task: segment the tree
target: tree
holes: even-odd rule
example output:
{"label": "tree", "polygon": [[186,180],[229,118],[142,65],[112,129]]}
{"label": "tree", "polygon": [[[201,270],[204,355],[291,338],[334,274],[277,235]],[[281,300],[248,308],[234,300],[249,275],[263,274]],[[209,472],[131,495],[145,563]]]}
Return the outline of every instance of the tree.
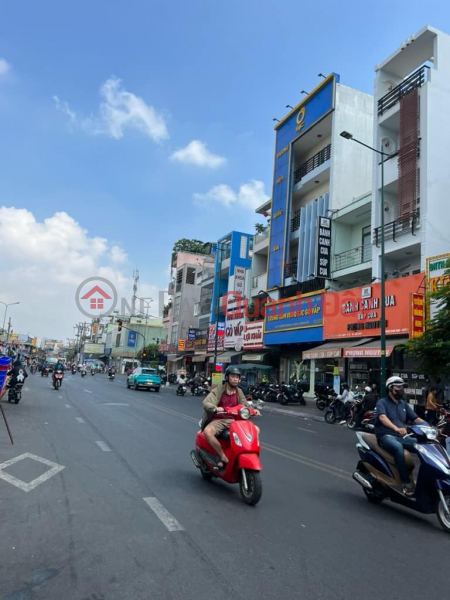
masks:
{"label": "tree", "polygon": [[174,244],[173,248],[173,252],[190,252],[200,254],[209,254],[209,249],[201,240],[184,238],[179,240]]}
{"label": "tree", "polygon": [[265,232],[266,230],[266,226],[262,225],[264,224],[257,223],[256,222],[255,227],[256,234],[261,234]]}
{"label": "tree", "polygon": [[433,301],[435,303],[436,313],[434,317],[426,323],[426,330],[422,336],[408,340],[405,346],[405,351],[406,355],[419,361],[420,365],[420,371],[433,378],[436,378],[448,372],[450,364],[450,269],[445,271],[444,284],[441,288],[428,294],[427,298],[429,302]]}
{"label": "tree", "polygon": [[151,366],[156,368],[159,362],[160,353],[158,348],[158,344],[149,343],[146,347],[141,350],[140,354],[140,358],[141,362],[148,364]]}

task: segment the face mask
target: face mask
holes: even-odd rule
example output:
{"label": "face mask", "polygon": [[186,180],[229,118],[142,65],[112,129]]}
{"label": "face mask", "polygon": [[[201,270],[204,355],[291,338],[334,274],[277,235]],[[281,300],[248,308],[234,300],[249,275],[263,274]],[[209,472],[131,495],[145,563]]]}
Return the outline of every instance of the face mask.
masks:
{"label": "face mask", "polygon": [[393,390],[393,394],[395,399],[399,400],[404,398],[404,392],[400,390],[401,391],[395,390]]}

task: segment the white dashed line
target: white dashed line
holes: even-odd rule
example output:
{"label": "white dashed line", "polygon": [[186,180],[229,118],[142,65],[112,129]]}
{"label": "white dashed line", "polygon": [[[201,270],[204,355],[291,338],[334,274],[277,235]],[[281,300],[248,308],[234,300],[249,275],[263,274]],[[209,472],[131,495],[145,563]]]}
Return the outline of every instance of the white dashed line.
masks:
{"label": "white dashed line", "polygon": [[60,395],[58,395],[58,398],[60,399],[64,398]]}
{"label": "white dashed line", "polygon": [[87,393],[92,393],[92,391],[85,389],[83,390]]}
{"label": "white dashed line", "polygon": [[165,508],[158,500],[157,498],[152,497],[142,498],[160,520],[166,527],[170,532],[179,531],[183,531],[184,529],[181,525]]}
{"label": "white dashed line", "polygon": [[111,450],[107,445],[105,442],[101,441],[97,441],[95,442],[99,447],[100,449],[106,452],[111,451]]}
{"label": "white dashed line", "polygon": [[108,406],[129,406],[129,404],[123,403],[103,403],[103,405]]}
{"label": "white dashed line", "polygon": [[82,418],[78,417],[76,417],[76,420],[80,423],[84,423],[84,420]]}
{"label": "white dashed line", "polygon": [[70,405],[66,404],[65,407],[70,409],[72,407]]}
{"label": "white dashed line", "polygon": [[308,432],[308,433],[312,433],[317,435],[317,432],[309,429],[298,427],[297,428],[297,429]]}

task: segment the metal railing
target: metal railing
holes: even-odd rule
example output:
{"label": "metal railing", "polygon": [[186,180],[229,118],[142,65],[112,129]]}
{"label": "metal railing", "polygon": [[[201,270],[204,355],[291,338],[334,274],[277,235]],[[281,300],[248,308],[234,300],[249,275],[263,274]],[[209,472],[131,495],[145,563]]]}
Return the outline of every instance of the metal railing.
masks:
{"label": "metal railing", "polygon": [[366,244],[354,248],[334,255],[333,271],[336,271],[359,265],[364,263],[370,261],[372,257],[371,252],[372,244]]}
{"label": "metal railing", "polygon": [[290,263],[286,263],[285,266],[285,277],[290,277],[295,276],[295,278],[297,274],[298,260],[299,259],[295,259]]}
{"label": "metal railing", "polygon": [[296,210],[294,214],[294,216],[291,220],[291,224],[290,231],[293,232],[300,228],[300,210]]}
{"label": "metal railing", "polygon": [[426,70],[430,67],[424,66],[416,71],[389,92],[378,101],[378,116],[382,115],[396,104],[405,96],[415,89],[422,86],[426,81]]}
{"label": "metal railing", "polygon": [[209,314],[211,311],[211,301],[207,301],[209,302],[201,303],[200,305],[200,309],[199,314],[202,315]]}
{"label": "metal railing", "polygon": [[[410,233],[414,236],[416,235],[416,230],[420,223],[420,219],[419,210],[416,213],[400,218],[395,221],[385,224],[384,231],[385,235],[385,239],[391,239],[395,242],[397,237],[405,234]],[[377,247],[380,245],[381,237],[381,227],[376,227],[373,232],[373,241]]]}
{"label": "metal railing", "polygon": [[318,167],[331,158],[331,143],[319,152],[304,163],[300,167],[294,171],[293,176],[293,186],[297,183],[309,173]]}

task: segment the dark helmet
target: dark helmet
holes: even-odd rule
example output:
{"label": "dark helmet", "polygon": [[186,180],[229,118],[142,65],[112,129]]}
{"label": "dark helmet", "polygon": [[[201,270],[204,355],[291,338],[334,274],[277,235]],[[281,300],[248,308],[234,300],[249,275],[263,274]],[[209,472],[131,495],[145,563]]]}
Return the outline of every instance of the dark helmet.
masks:
{"label": "dark helmet", "polygon": [[239,368],[235,366],[228,366],[225,372],[225,378],[230,375],[232,374],[237,375],[240,377],[241,377],[241,372]]}
{"label": "dark helmet", "polygon": [[341,384],[342,388],[345,389],[349,389],[349,388],[348,384],[344,382],[344,383]]}
{"label": "dark helmet", "polygon": [[16,360],[13,364],[14,367],[18,367],[22,366],[22,364],[20,360]]}

